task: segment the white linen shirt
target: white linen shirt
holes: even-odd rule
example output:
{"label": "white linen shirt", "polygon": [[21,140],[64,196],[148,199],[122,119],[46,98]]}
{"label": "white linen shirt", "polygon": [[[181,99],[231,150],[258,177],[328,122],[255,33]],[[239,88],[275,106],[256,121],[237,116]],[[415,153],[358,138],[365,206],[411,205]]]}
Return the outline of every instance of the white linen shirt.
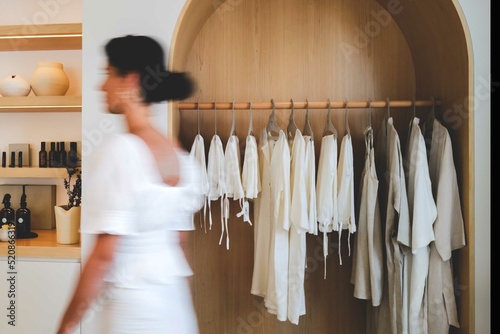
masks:
{"label": "white linen shirt", "polygon": [[448,334],[451,326],[459,328],[457,309],[455,297],[455,286],[453,278],[452,251],[462,248],[466,245],[463,219],[456,172],[453,158],[452,143],[448,131],[436,118],[430,126],[432,131],[429,159],[429,168],[434,197],[436,201],[437,211],[437,218],[433,226],[435,241],[431,243],[428,288],[428,324],[429,334]]}
{"label": "white linen shirt", "polygon": [[427,280],[429,264],[429,244],[434,240],[433,225],[437,215],[436,206],[433,197],[428,165],[426,148],[424,139],[419,126],[419,119],[415,116],[410,123],[409,139],[407,145],[407,150],[405,159],[407,171],[407,189],[411,228],[411,243],[412,255],[409,262],[409,311],[408,326],[410,334],[428,334],[427,323]]}

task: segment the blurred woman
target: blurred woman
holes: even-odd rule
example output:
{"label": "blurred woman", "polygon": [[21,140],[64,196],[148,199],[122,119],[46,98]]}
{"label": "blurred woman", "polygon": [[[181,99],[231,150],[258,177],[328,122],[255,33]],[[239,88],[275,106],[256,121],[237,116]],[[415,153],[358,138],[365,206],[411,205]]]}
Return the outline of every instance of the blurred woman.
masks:
{"label": "blurred woman", "polygon": [[150,122],[150,106],[154,103],[172,100],[181,100],[190,96],[194,89],[192,81],[186,73],[167,71],[165,64],[164,50],[152,37],[128,35],[111,39],[105,46],[107,60],[106,77],[101,88],[105,94],[108,113],[123,115],[129,131],[125,133],[112,135],[90,156],[84,172],[88,196],[85,200],[86,214],[80,233],[95,234],[95,246],[85,265],[71,300],[61,320],[58,334],[71,333],[86,314],[93,311],[92,306],[99,298],[104,309],[104,326],[100,333],[177,333],[199,333],[188,278],[192,273],[184,247],[187,230],[194,229],[192,216],[204,204],[198,177],[198,166],[187,153],[155,128]]}

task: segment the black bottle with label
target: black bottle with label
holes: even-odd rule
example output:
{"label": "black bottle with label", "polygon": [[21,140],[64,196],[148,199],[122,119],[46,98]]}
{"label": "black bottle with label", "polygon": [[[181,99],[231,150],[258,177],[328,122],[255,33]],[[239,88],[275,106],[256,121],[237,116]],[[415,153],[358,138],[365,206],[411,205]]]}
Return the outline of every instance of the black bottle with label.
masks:
{"label": "black bottle with label", "polygon": [[27,208],[27,197],[25,191],[25,186],[23,186],[23,193],[21,196],[20,204],[20,208],[16,210],[16,221],[15,232],[16,238],[20,239],[25,238],[31,238],[36,237],[39,235],[31,231],[31,214],[30,209]]}
{"label": "black bottle with label", "polygon": [[39,167],[44,168],[48,166],[47,156],[47,152],[45,148],[45,142],[41,142],[41,148],[39,152]]}
{"label": "black bottle with label", "polygon": [[4,195],[3,202],[2,202],[4,206],[0,211],[0,222],[2,226],[6,224],[10,227],[14,227],[15,225],[15,212],[11,207],[10,198],[11,200],[11,195],[8,193]]}

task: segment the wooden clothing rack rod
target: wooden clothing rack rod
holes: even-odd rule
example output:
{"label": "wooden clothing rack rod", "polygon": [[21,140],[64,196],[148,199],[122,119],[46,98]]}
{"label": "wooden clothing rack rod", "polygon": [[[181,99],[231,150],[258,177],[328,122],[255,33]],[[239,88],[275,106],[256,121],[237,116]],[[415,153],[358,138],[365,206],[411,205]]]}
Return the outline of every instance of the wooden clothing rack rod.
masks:
{"label": "wooden clothing rack rod", "polygon": [[[371,108],[402,107],[428,107],[440,105],[440,101],[432,100],[399,100],[389,101],[378,100],[376,101],[316,101],[312,102],[308,101],[293,102],[294,109],[328,109],[329,103],[331,109],[342,109],[347,107],[350,109]],[[225,110],[240,109],[247,110],[252,109],[269,110],[273,110],[273,103],[275,109],[292,109],[292,101],[283,102],[218,102],[215,101],[211,102],[178,102],[178,110],[211,110],[218,109]]]}

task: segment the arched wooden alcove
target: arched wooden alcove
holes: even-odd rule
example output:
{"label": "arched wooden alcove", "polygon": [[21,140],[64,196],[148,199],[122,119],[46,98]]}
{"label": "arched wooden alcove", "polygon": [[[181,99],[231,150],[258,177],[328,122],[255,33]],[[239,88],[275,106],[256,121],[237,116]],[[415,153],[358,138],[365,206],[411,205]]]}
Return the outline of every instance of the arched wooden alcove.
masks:
{"label": "arched wooden alcove", "polygon": [[[176,26],[169,57],[170,69],[189,71],[197,79],[198,91],[190,101],[268,101],[272,98],[277,101],[309,101],[344,100],[427,99],[434,97],[442,101],[437,116],[448,128],[452,137],[466,230],[467,246],[454,254],[457,294],[461,327],[457,333],[474,333],[474,275],[473,136],[472,132],[473,120],[472,53],[467,27],[457,0],[376,0],[300,0],[254,1],[242,0],[212,1],[188,0]],[[350,260],[345,254],[343,266],[339,265],[338,257],[330,256],[327,260],[327,280],[323,279],[321,238],[308,236],[308,267],[306,282],[307,313],[297,326],[278,322],[274,316],[266,313],[260,299],[250,294],[250,288],[253,260],[253,229],[237,218],[230,221],[231,247],[229,251],[218,244],[221,229],[219,207],[215,201],[212,207],[214,222],[212,230],[207,233],[198,228],[192,241],[193,263],[195,269],[194,292],[202,333],[363,333],[365,329],[365,303],[352,297],[352,286],[349,281],[351,268]],[[197,111],[179,110],[174,102],[170,107],[169,131],[188,149],[197,133]],[[231,110],[218,110],[216,120],[213,111],[201,111],[200,128],[207,146],[216,126],[224,144],[231,128]],[[362,132],[368,121],[367,110],[349,110],[349,121],[355,149],[355,171],[360,174],[364,150]],[[390,110],[404,146],[412,112],[405,107]],[[242,141],[248,130],[249,112],[238,110],[236,117],[236,131]],[[315,110],[310,119],[315,133],[321,134],[327,110]],[[269,111],[253,111],[253,128],[257,134],[266,124]],[[339,110],[332,112],[334,124],[341,133],[345,130],[345,113]],[[288,122],[289,110],[280,110],[277,114],[278,123],[284,128]],[[379,125],[387,110],[373,110],[373,122]],[[295,120],[301,130],[304,124],[304,110],[295,110]],[[424,120],[429,110],[422,107],[416,114]],[[346,242],[342,242],[342,253],[347,254]],[[239,206],[233,205],[230,212],[236,213]]]}

